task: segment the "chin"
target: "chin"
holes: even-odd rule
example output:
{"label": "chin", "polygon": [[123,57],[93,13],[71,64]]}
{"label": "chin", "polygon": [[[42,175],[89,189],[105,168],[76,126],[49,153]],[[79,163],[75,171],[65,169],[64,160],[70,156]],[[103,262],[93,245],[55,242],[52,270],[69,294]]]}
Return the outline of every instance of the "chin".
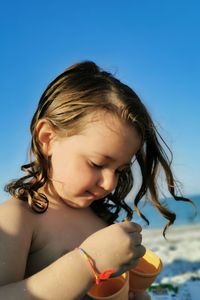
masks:
{"label": "chin", "polygon": [[80,200],[77,202],[75,202],[67,200],[68,201],[65,201],[67,205],[73,208],[77,208],[81,209],[81,208],[83,209],[89,207],[90,205],[93,201],[86,201]]}

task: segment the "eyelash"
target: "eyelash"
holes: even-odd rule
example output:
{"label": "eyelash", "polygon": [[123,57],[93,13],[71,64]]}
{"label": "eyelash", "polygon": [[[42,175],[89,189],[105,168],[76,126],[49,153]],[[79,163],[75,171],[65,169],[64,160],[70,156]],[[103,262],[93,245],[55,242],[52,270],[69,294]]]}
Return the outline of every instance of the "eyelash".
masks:
{"label": "eyelash", "polygon": [[103,165],[99,165],[93,162],[91,162],[91,165],[96,168],[99,169],[103,168]]}
{"label": "eyelash", "polygon": [[[91,162],[91,164],[94,168],[101,169],[104,167],[103,165],[99,165],[93,162]],[[116,173],[120,175],[121,174],[125,171],[126,171],[127,167],[126,169],[120,170],[116,170]]]}

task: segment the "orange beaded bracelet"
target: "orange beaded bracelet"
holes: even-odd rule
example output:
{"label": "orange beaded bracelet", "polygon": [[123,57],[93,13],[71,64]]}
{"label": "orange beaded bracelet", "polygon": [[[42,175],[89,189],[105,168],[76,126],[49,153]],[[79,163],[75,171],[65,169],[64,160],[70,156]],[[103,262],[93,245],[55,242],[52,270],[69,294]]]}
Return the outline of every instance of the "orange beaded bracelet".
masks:
{"label": "orange beaded bracelet", "polygon": [[88,263],[95,278],[95,282],[97,285],[102,281],[109,279],[112,274],[116,272],[115,271],[114,269],[110,269],[106,270],[101,273],[98,272],[96,268],[95,263],[92,259],[82,248],[78,247],[77,249],[81,252],[80,253]]}

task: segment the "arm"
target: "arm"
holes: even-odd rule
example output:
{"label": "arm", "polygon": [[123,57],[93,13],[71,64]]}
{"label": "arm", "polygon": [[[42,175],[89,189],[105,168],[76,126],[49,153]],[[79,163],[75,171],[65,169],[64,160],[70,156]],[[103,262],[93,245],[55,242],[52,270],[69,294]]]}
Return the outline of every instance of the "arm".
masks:
{"label": "arm", "polygon": [[85,294],[92,284],[94,279],[89,269],[80,255],[78,250],[75,250],[65,255],[46,268],[32,276],[24,280],[25,269],[34,229],[32,213],[20,202],[9,201],[0,206],[0,299],[13,300],[40,299],[56,299],[63,300],[79,299]]}
{"label": "arm", "polygon": [[[70,300],[81,299],[87,292],[94,282],[94,278],[87,264],[80,254],[78,250],[74,250],[60,258],[50,265],[39,272],[28,278],[24,279],[25,269],[34,230],[34,224],[33,215],[24,207],[15,204],[20,202],[14,202],[14,204],[7,204],[3,205],[0,210],[0,265],[1,269],[0,278],[0,299],[13,300],[41,299],[46,300]],[[139,257],[143,256],[145,252],[144,248],[141,244],[141,229],[139,225],[129,222],[126,222],[113,225],[100,230],[88,237],[80,246],[95,260],[97,269],[100,272],[111,268],[116,270],[115,276],[116,276],[131,268],[137,264]]]}
{"label": "arm", "polygon": [[0,287],[0,299],[14,300],[23,300],[34,299],[53,300],[57,299],[62,300],[70,300],[81,299],[87,292],[90,287],[93,283],[93,277],[83,261],[80,256],[80,255],[76,249],[68,254],[63,256],[52,264],[36,274],[24,280],[23,280]]}

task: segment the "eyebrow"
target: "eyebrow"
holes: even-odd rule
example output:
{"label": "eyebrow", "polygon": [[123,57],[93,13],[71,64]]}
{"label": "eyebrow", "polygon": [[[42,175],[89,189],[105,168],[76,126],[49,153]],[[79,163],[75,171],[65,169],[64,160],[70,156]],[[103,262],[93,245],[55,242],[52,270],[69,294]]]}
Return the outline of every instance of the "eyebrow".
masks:
{"label": "eyebrow", "polygon": [[[94,153],[96,154],[103,157],[108,160],[115,161],[116,161],[113,157],[106,155],[96,152]],[[123,166],[131,166],[133,163],[135,159],[133,161],[129,161],[129,162],[123,164]]]}

